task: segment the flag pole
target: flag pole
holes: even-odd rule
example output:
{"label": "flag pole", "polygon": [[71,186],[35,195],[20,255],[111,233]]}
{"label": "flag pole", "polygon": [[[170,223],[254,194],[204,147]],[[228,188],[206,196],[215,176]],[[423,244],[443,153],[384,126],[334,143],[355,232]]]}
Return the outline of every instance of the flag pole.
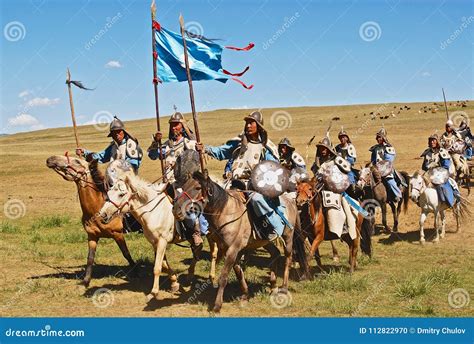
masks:
{"label": "flag pole", "polygon": [[[191,75],[189,67],[188,54],[186,40],[185,38],[184,19],[181,13],[179,19],[184,49],[184,57],[187,77],[189,88],[191,106],[193,117],[194,126],[196,133],[196,139],[198,143],[201,143],[199,130],[198,126],[197,115],[195,109],[194,95]],[[200,150],[200,159],[201,171],[204,173],[205,170],[204,165],[203,153]]]}
{"label": "flag pole", "polygon": [[67,68],[67,76],[66,83],[68,87],[69,99],[70,104],[71,114],[73,125],[74,134],[75,136],[76,148],[80,147],[78,136],[77,127],[75,116],[73,100],[72,94],[71,79],[69,68]]}
{"label": "flag pole", "polygon": [[[161,131],[160,126],[160,122],[158,90],[158,85],[157,68],[156,61],[158,57],[157,55],[155,41],[155,25],[154,25],[156,18],[156,10],[155,1],[153,0],[151,6],[152,31],[152,47],[153,55],[153,81],[154,89],[155,107],[156,123],[157,131],[159,132]],[[162,175],[163,182],[167,181],[164,164],[164,157],[161,156],[162,152],[162,142],[160,138],[158,141],[158,145]]]}
{"label": "flag pole", "polygon": [[447,120],[449,120],[449,116],[448,111],[446,99],[444,89],[443,87],[442,90],[444,101],[445,108]]}

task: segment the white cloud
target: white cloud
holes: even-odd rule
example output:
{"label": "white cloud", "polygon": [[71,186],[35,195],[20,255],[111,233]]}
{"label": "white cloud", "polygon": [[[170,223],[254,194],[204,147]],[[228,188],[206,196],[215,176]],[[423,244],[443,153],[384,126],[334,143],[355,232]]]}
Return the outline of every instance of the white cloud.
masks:
{"label": "white cloud", "polygon": [[46,126],[40,123],[39,124],[33,125],[30,127],[30,130],[39,130],[46,129]]}
{"label": "white cloud", "polygon": [[430,77],[431,75],[432,74],[426,71],[422,73],[422,76],[425,77]]}
{"label": "white cloud", "polygon": [[37,97],[28,101],[27,104],[28,107],[45,106],[51,106],[59,103],[60,99],[61,98],[48,99],[50,98],[41,98]]}
{"label": "white cloud", "polygon": [[28,114],[20,114],[20,115],[8,119],[8,122],[10,126],[15,126],[13,127],[20,126],[33,126],[40,125],[39,121],[34,117]]}
{"label": "white cloud", "polygon": [[105,65],[106,68],[121,68],[124,66],[118,61],[112,60],[108,62]]}
{"label": "white cloud", "polygon": [[23,91],[18,94],[19,99],[20,98],[24,98],[31,94],[30,91],[26,90]]}

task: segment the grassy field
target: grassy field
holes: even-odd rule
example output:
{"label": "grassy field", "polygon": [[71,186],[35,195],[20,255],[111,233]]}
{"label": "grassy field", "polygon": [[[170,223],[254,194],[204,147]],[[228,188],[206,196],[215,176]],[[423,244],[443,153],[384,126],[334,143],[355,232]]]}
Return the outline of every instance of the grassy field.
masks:
{"label": "grassy field", "polygon": [[[150,244],[139,234],[128,234],[127,239],[132,256],[142,264],[138,277],[129,277],[126,262],[111,239],[99,241],[92,282],[88,290],[77,284],[86,262],[87,250],[86,235],[80,223],[80,209],[75,184],[65,181],[45,166],[45,158],[75,149],[72,128],[60,128],[1,137],[1,200],[4,210],[0,215],[0,316],[209,316],[208,307],[213,304],[216,290],[206,280],[210,264],[207,251],[197,269],[198,281],[177,295],[168,294],[169,284],[163,274],[161,299],[147,303],[146,294],[151,290],[153,253]],[[347,247],[341,243],[336,243],[342,258],[339,264],[331,260],[329,243],[323,243],[321,251],[328,274],[317,274],[314,280],[301,282],[290,280],[291,305],[278,308],[268,294],[268,256],[259,250],[248,259],[245,270],[251,293],[250,302],[239,302],[239,287],[233,274],[226,290],[222,316],[450,316],[473,316],[472,303],[460,308],[449,306],[448,295],[458,287],[474,296],[474,228],[471,219],[464,223],[460,232],[454,234],[455,226],[452,214],[448,214],[447,236],[438,244],[433,244],[433,217],[427,219],[426,246],[419,245],[418,221],[419,209],[411,202],[408,213],[401,216],[400,234],[391,238],[387,235],[374,236],[374,257],[370,259],[359,254],[359,268],[352,276],[347,273]],[[332,137],[335,142],[341,124],[349,132],[358,151],[358,161],[363,165],[369,158],[368,148],[375,143],[375,134],[384,122],[390,140],[397,150],[396,168],[412,173],[421,166],[420,154],[425,148],[428,136],[438,129],[441,135],[445,120],[444,111],[418,113],[421,106],[433,106],[432,103],[413,103],[323,107],[309,107],[262,110],[271,139],[276,143],[284,136],[288,136],[304,157],[306,142],[315,134],[317,142],[323,135],[331,118],[340,117],[339,121],[333,122]],[[217,145],[240,133],[243,127],[243,117],[251,110],[219,110],[199,115],[203,143]],[[91,126],[79,127],[80,142],[90,150],[102,149],[108,144],[107,131]],[[155,127],[153,119],[126,122],[127,127],[140,141],[145,151]],[[167,253],[173,267],[184,277],[191,255],[190,249],[170,246]],[[159,164],[145,157],[139,173],[146,179],[153,180],[159,176]],[[454,103],[449,108],[450,114],[461,109],[474,119],[474,102],[469,102],[467,108],[456,108]],[[225,163],[211,160],[207,164],[214,175],[220,175]],[[395,117],[371,120],[371,111],[385,116],[394,111]],[[310,161],[314,156],[314,144],[309,151]],[[412,108],[397,113],[404,104]]]}

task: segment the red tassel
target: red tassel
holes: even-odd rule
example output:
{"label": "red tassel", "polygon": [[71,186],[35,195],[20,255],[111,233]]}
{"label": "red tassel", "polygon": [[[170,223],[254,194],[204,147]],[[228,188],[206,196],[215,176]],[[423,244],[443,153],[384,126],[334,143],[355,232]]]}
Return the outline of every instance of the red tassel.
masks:
{"label": "red tassel", "polygon": [[161,26],[157,21],[153,21],[152,25],[154,29],[159,31],[161,30]]}
{"label": "red tassel", "polygon": [[153,58],[156,60],[158,57],[156,50],[154,53],[153,51]]}
{"label": "red tassel", "polygon": [[231,50],[242,51],[248,51],[252,49],[255,45],[254,43],[249,43],[248,46],[247,46],[243,48],[236,47],[230,46],[226,46],[224,47]]}
{"label": "red tassel", "polygon": [[254,85],[253,84],[249,86],[248,86],[240,80],[236,78],[233,78],[231,79],[235,81],[244,87],[245,89],[250,90],[252,89]]}
{"label": "red tassel", "polygon": [[223,73],[227,75],[240,77],[241,76],[245,74],[249,69],[249,66],[248,66],[244,69],[245,70],[239,73],[232,73],[224,69],[223,68]]}
{"label": "red tassel", "polygon": [[153,78],[153,83],[156,84],[158,83],[158,79],[157,78]]}

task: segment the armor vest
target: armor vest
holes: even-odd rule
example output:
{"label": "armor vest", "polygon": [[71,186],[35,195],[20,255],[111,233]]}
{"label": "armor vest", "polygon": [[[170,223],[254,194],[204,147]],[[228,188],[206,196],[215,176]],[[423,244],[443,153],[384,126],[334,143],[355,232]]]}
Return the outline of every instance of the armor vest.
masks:
{"label": "armor vest", "polygon": [[256,165],[261,161],[262,154],[264,147],[262,143],[248,142],[245,152],[240,152],[234,162],[232,166],[232,179],[249,179],[251,172]]}

